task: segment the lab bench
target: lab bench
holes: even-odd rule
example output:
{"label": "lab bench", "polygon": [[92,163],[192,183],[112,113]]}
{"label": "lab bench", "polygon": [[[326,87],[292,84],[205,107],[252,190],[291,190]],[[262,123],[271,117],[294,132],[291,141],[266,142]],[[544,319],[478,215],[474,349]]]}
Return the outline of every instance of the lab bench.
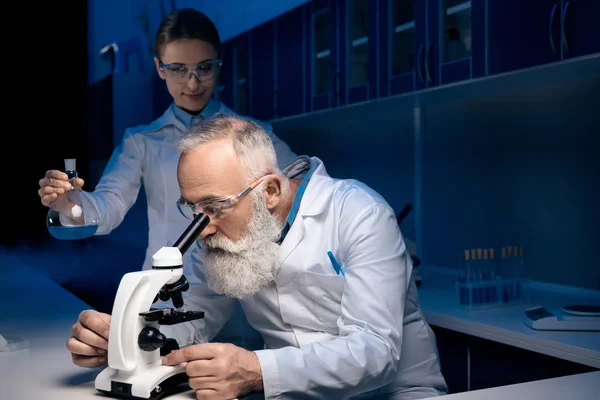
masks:
{"label": "lab bench", "polygon": [[[538,381],[504,386],[500,387],[483,390],[475,390],[468,392],[442,396],[441,399],[446,400],[479,400],[483,399],[488,400],[528,400],[533,399],[556,400],[570,399],[571,400],[591,400],[597,398],[600,381],[600,371],[542,380]],[[440,399],[440,397],[436,397],[426,400]]]}
{"label": "lab bench", "polygon": [[[529,328],[523,321],[524,310],[534,306],[544,306],[552,311],[568,304],[600,304],[600,291],[573,288],[531,281],[529,300],[508,305],[472,310],[460,306],[456,287],[457,271],[453,269],[426,265],[418,268],[424,282],[419,289],[421,306],[428,322],[436,334],[443,373],[453,393],[484,389],[596,371],[600,370],[600,332],[540,331]],[[595,386],[600,387],[600,379]]]}
{"label": "lab bench", "polygon": [[[567,397],[571,400],[594,399],[600,384],[600,371],[592,372],[600,366],[600,348],[599,335],[592,333],[573,334],[569,333],[531,331],[521,321],[522,307],[469,311],[458,308],[450,270],[423,266],[420,272],[423,277],[423,284],[420,289],[421,303],[427,319],[438,333],[443,362],[460,360],[460,341],[451,340],[457,337],[465,338],[466,350],[470,347],[471,391],[448,395],[448,400],[493,399],[514,400],[536,398],[550,399]],[[29,349],[15,354],[0,354],[0,385],[3,399],[14,400],[37,397],[41,393],[49,400],[68,398],[88,399],[97,398],[93,380],[100,369],[83,369],[75,366],[64,346],[72,325],[81,310],[90,308],[87,304],[60,286],[30,264],[23,262],[23,257],[17,253],[7,256],[0,255],[0,265],[12,271],[0,281],[0,289],[7,300],[18,300],[0,302],[0,334],[12,336],[20,336],[29,341]],[[486,376],[491,362],[498,362],[490,354],[491,344],[506,359],[520,350],[529,352],[527,358],[536,355],[552,358],[553,364],[561,367],[553,374],[556,378],[520,384],[508,381],[501,387],[487,381],[477,385],[475,375]],[[550,307],[582,298],[579,294],[556,296],[557,290],[537,299]],[[466,369],[444,370],[446,377],[452,383],[460,372],[467,373],[469,365],[465,363]],[[186,392],[169,397],[171,399],[189,399],[191,394]],[[520,353],[518,363],[527,365],[529,361]],[[447,343],[455,343],[454,353]],[[540,358],[541,362],[547,363],[551,358]],[[505,370],[515,368],[502,363]],[[545,379],[541,375],[527,379]],[[478,356],[482,361],[478,366]],[[27,383],[22,379],[27,375]]]}

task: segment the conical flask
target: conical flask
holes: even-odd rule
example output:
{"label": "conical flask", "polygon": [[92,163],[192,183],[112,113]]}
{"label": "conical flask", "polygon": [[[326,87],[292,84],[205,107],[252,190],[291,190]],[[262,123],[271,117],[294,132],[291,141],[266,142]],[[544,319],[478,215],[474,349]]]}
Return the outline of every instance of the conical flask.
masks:
{"label": "conical flask", "polygon": [[[98,217],[96,209],[93,204],[86,200],[82,194],[82,189],[73,185],[71,190],[62,195],[61,194],[50,208],[47,215],[47,227],[50,233],[54,238],[62,240],[72,240],[88,238],[94,235],[98,228]],[[70,182],[73,182],[73,178],[77,177],[76,164],[76,159],[65,159],[65,172],[69,178]]]}

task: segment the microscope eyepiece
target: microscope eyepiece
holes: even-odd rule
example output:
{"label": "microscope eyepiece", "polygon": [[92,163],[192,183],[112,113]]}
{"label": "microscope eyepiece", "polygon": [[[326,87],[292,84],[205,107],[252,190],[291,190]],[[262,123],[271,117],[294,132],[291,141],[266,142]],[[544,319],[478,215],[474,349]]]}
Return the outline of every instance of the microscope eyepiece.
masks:
{"label": "microscope eyepiece", "polygon": [[[201,233],[210,223],[210,219],[207,215],[200,213],[195,217],[193,221],[176,241],[172,247],[162,248],[159,252],[165,251],[160,256],[154,255],[153,264],[153,269],[182,269],[181,259],[183,255],[192,245]],[[189,283],[183,274],[175,283],[164,285],[154,299],[153,304],[159,299],[163,301],[172,300],[173,304],[176,308],[182,308],[184,303],[182,292],[189,290]],[[179,254],[173,255],[173,246],[179,250]]]}
{"label": "microscope eyepiece", "polygon": [[173,246],[176,247],[180,250],[181,254],[184,254],[198,237],[210,222],[210,218],[206,215],[201,213],[196,216],[191,224],[187,228],[183,233],[177,240]]}

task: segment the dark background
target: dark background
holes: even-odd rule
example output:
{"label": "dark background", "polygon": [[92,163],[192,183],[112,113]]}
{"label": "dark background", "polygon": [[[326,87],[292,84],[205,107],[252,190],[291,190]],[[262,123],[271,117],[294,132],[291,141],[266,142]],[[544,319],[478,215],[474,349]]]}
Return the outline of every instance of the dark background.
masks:
{"label": "dark background", "polygon": [[[4,220],[0,233],[0,243],[12,248],[21,243],[26,242],[35,247],[50,239],[45,224],[47,209],[41,203],[37,193],[39,180],[49,168],[63,169],[65,156],[82,157],[86,145],[85,138],[87,70],[87,1],[77,0],[55,2],[39,2],[37,6],[27,2],[10,6],[11,12],[5,12],[5,24],[14,24],[16,28],[5,28],[4,67],[4,140],[1,147],[5,174],[2,201]],[[84,176],[86,166],[82,165],[79,172]]]}

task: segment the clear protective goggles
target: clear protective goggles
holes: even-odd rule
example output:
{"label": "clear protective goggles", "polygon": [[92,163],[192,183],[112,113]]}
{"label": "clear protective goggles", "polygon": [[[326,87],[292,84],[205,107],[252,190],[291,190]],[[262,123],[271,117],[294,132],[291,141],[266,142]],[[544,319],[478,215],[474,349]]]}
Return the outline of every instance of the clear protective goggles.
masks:
{"label": "clear protective goggles", "polygon": [[222,64],[222,60],[208,60],[196,65],[188,66],[184,64],[175,63],[169,64],[158,64],[167,77],[179,83],[187,82],[193,73],[199,81],[206,81],[215,78],[219,72]]}
{"label": "clear protective goggles", "polygon": [[248,187],[238,194],[229,196],[206,200],[196,203],[191,203],[180,197],[177,201],[177,207],[181,214],[186,218],[192,220],[200,213],[206,214],[210,219],[222,219],[238,204],[240,200],[266,179],[271,174],[267,174],[259,178],[249,185]]}

